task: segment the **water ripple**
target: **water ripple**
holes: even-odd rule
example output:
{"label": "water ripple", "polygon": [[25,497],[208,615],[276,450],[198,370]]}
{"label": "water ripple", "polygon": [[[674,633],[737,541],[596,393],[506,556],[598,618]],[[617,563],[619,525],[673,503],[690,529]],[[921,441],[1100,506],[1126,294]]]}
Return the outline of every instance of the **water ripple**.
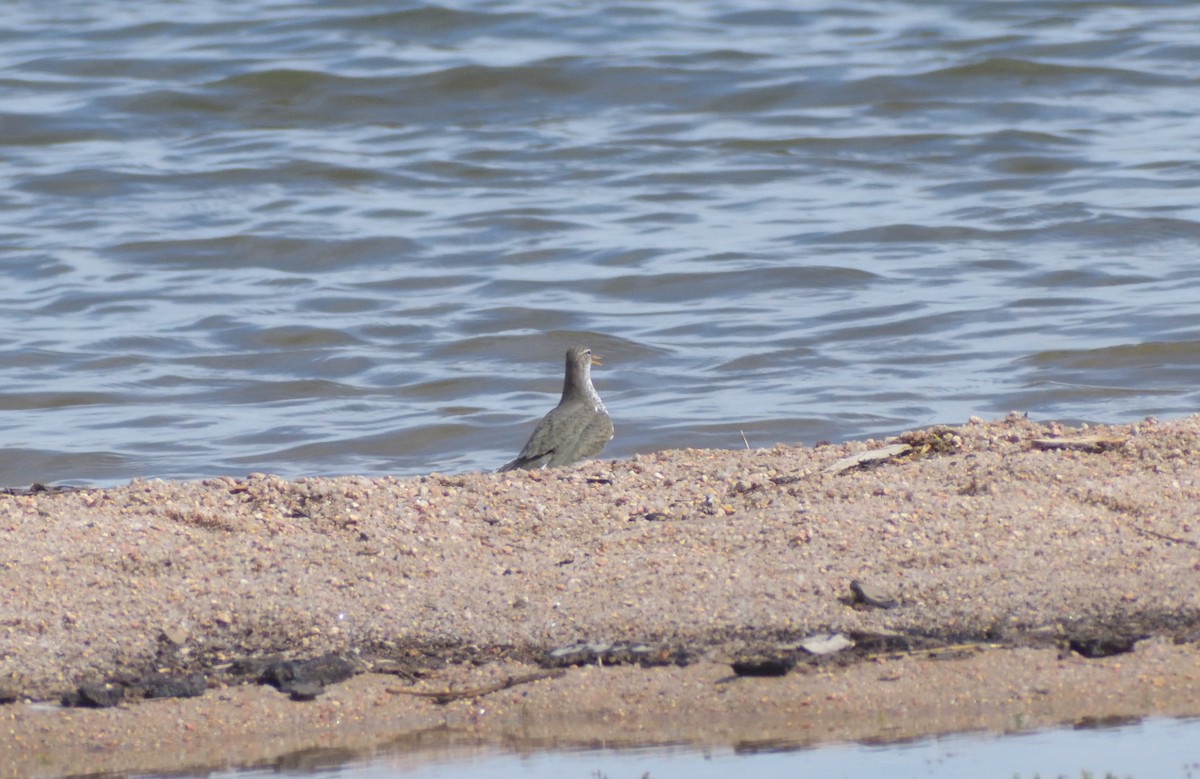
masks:
{"label": "water ripple", "polygon": [[618,425],[612,457],[671,446],[742,446],[887,434],[909,426],[1023,409],[1037,416],[1101,420],[1196,411],[1200,213],[1193,194],[1199,164],[1188,153],[1200,128],[1194,97],[1200,10],[1188,4],[818,4],[795,10],[728,2],[385,7],[249,2],[235,19],[199,0],[146,8],[102,0],[62,13],[45,4],[16,3],[1,34],[0,82],[7,94],[0,120],[0,253],[5,284],[0,312],[0,483],[236,473],[402,473],[494,467],[508,458],[558,396],[563,349],[584,340],[606,358],[595,379]]}

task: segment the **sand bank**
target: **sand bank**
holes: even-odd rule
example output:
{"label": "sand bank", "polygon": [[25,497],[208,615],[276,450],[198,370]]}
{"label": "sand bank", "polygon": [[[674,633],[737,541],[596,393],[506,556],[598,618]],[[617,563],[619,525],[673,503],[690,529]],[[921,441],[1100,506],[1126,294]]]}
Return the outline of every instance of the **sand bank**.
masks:
{"label": "sand bank", "polygon": [[[0,688],[16,701],[0,707],[0,775],[28,776],[259,762],[310,749],[435,748],[480,742],[533,746],[591,743],[803,744],[836,739],[890,739],[952,730],[1025,728],[1086,719],[1200,712],[1200,418],[1074,430],[1036,424],[1015,415],[1002,421],[926,430],[903,436],[915,451],[874,467],[829,474],[827,466],[883,442],[734,451],[675,451],[535,473],[436,475],[407,479],[246,477],[0,496]],[[253,664],[266,657],[305,658],[335,651],[364,672],[305,703],[250,681]],[[61,708],[56,701],[82,684],[158,673],[205,675],[202,697],[127,702],[110,709]],[[480,687],[541,669],[549,651],[581,642],[614,645],[602,666],[573,667],[561,676],[445,704],[406,692]],[[810,657],[796,642],[815,633],[842,633],[857,646],[827,658]],[[777,678],[736,677],[731,661],[796,662],[794,671]],[[855,579],[881,589],[898,601],[890,610],[854,603],[848,586]]]}

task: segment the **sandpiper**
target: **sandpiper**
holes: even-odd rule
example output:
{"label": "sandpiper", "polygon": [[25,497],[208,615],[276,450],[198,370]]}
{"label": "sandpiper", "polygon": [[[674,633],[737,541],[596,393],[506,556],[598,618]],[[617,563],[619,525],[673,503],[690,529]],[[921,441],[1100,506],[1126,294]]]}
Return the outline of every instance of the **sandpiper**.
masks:
{"label": "sandpiper", "polygon": [[566,352],[564,385],[560,402],[539,423],[517,458],[500,468],[500,472],[518,469],[534,470],[567,465],[596,456],[613,437],[613,426],[604,404],[591,383],[591,366],[601,364],[588,347],[574,346]]}

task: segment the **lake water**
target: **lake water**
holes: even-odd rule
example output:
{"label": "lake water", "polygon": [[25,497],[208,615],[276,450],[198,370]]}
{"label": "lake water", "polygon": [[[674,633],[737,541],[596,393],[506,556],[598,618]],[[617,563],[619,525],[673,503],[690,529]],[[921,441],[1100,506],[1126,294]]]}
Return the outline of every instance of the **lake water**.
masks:
{"label": "lake water", "polygon": [[545,779],[669,779],[724,779],[747,776],[775,779],[802,777],[887,777],[891,779],[1144,779],[1192,779],[1200,774],[1200,720],[1155,719],[1114,727],[1052,730],[1001,736],[970,734],[940,737],[899,744],[845,744],[792,750],[770,745],[700,750],[681,747],[615,750],[581,750],[516,754],[482,750],[454,755],[416,755],[399,751],[365,760],[322,760],[320,754],[309,754],[307,766],[284,763],[257,770],[214,774],[211,779],[248,779],[259,776],[302,776],[314,779]]}
{"label": "lake water", "polygon": [[732,448],[855,438],[1020,409],[1039,419],[1118,421],[1188,414],[1200,408],[1200,4],[1189,2],[758,2],[731,0],[415,2],[283,0],[130,2],[7,2],[0,58],[0,485],[244,474],[409,474],[494,468],[511,457],[558,396],[565,347],[584,341],[605,359],[594,377],[618,428],[606,457],[678,447]]}

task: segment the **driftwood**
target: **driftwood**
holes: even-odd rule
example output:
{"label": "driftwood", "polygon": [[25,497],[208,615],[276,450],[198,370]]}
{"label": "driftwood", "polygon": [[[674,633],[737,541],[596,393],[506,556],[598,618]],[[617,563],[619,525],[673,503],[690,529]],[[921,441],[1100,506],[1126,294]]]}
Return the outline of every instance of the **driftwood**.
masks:
{"label": "driftwood", "polygon": [[1118,448],[1126,443],[1127,437],[1094,435],[1068,438],[1046,438],[1034,439],[1031,443],[1035,449],[1044,450],[1068,450],[1098,453]]}
{"label": "driftwood", "polygon": [[902,443],[889,445],[884,447],[867,451],[841,459],[824,469],[825,473],[839,474],[852,469],[878,464],[912,451],[914,447]]}
{"label": "driftwood", "polygon": [[445,704],[453,701],[479,697],[519,685],[545,679],[556,678],[565,675],[567,669],[553,669],[515,676],[511,676],[501,682],[483,686],[456,690],[426,691],[411,690],[402,688],[387,688],[386,692],[393,694],[406,695],[431,699],[440,704]]}

